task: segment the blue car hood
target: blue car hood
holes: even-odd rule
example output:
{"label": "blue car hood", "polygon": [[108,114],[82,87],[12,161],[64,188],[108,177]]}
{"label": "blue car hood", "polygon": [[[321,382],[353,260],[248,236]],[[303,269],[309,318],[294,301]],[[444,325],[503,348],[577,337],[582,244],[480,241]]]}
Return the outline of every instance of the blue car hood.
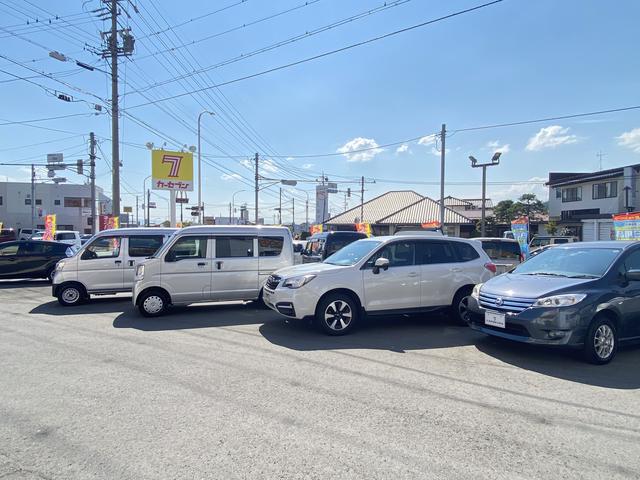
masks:
{"label": "blue car hood", "polygon": [[529,298],[533,299],[542,297],[560,290],[578,286],[585,283],[591,282],[595,279],[573,279],[560,277],[517,274],[504,274],[493,278],[485,283],[481,288],[481,293],[488,293],[506,297],[510,297]]}

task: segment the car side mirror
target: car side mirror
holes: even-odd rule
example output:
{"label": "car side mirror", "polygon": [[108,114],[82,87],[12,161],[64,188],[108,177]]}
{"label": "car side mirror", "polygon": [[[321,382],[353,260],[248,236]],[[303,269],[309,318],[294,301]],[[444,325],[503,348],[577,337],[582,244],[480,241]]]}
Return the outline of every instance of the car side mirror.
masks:
{"label": "car side mirror", "polygon": [[374,274],[379,274],[381,269],[386,271],[389,267],[389,260],[385,258],[378,258],[375,262],[374,264],[373,271]]}
{"label": "car side mirror", "polygon": [[625,276],[627,281],[640,281],[640,269],[632,269],[627,271]]}

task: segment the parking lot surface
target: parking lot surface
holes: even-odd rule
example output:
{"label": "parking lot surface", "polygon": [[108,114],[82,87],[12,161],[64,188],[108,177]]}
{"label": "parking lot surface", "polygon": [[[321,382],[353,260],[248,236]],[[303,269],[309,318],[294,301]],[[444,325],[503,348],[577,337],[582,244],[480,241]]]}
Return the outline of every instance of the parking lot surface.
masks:
{"label": "parking lot surface", "polygon": [[75,308],[62,308],[50,295],[50,284],[37,281],[0,282],[0,479],[156,479],[311,478],[326,479],[469,478],[513,479],[526,478],[638,478],[640,474],[640,347],[624,349],[610,365],[599,367],[584,363],[573,353],[531,347],[490,338],[454,324],[444,315],[374,319],[346,337],[327,337],[303,323],[287,323],[275,313],[249,304],[202,305],[174,310],[170,315],[156,319],[142,318],[126,298],[102,298]]}

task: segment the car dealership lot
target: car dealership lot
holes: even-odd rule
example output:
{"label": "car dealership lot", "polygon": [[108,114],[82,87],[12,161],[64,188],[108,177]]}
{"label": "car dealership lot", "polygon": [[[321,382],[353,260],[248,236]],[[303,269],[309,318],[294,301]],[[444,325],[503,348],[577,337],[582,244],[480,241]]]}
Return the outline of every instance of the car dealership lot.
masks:
{"label": "car dealership lot", "polygon": [[571,353],[500,341],[456,325],[443,316],[374,319],[346,337],[328,337],[302,323],[285,323],[277,313],[247,304],[204,305],[178,309],[163,318],[145,319],[134,310],[128,297],[100,299],[79,307],[63,308],[50,296],[51,286],[45,282],[0,282],[0,386],[0,478],[104,479],[221,478],[637,478],[640,463],[640,347],[623,349],[611,364],[599,367],[583,363]]}

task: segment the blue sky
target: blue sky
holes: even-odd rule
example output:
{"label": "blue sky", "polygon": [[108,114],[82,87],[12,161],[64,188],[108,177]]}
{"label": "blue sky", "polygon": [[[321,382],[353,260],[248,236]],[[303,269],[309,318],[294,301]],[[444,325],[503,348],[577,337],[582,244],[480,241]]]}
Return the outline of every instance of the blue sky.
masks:
{"label": "blue sky", "polygon": [[[121,60],[122,107],[131,115],[185,145],[196,145],[196,115],[205,108],[217,112],[215,117],[203,117],[203,153],[211,164],[204,167],[206,205],[210,213],[227,215],[231,193],[238,191],[236,202],[254,202],[246,160],[257,150],[265,155],[264,176],[305,179],[300,188],[311,192],[321,171],[334,180],[343,180],[339,189],[358,188],[352,181],[362,175],[377,181],[367,185],[366,198],[391,189],[412,189],[432,197],[438,197],[439,155],[430,135],[447,123],[447,195],[480,197],[480,170],[471,168],[467,156],[488,159],[496,149],[504,150],[500,166],[489,169],[488,195],[498,201],[532,191],[546,198],[546,190],[539,184],[550,171],[590,171],[599,169],[598,151],[603,151],[603,169],[640,161],[640,110],[598,116],[468,132],[452,133],[457,129],[636,105],[640,85],[636,35],[640,4],[636,1],[507,0],[486,8],[307,63],[213,89],[204,94],[160,102],[166,113],[141,96],[137,89],[222,62],[384,5],[384,0],[320,0],[255,25],[240,26],[307,3],[303,0],[259,1],[178,2],[138,0],[138,13],[128,4],[131,19],[123,18],[138,40],[132,60]],[[71,132],[62,133],[21,125],[0,125],[1,161],[15,163],[44,160],[46,153],[63,152],[69,158],[83,158],[87,133],[93,129],[101,140],[102,155],[98,163],[98,183],[110,192],[110,121],[108,115],[90,116],[92,104],[110,97],[107,75],[48,58],[49,49],[104,69],[106,65],[83,45],[100,45],[98,30],[108,26],[83,11],[82,1],[4,1],[0,4],[2,41],[0,70],[24,77],[49,89],[71,94],[77,102],[62,102],[38,86],[0,72],[2,99],[1,123],[75,114],[86,115],[31,124]],[[466,0],[439,1],[412,0],[396,5],[387,0],[387,9],[257,55],[145,91],[146,97],[156,100],[242,77],[484,3]],[[142,194],[142,179],[150,173],[150,155],[144,143],[174,147],[173,142],[140,126],[127,116],[122,119],[123,205],[135,205],[135,193]],[[261,215],[271,221],[277,201],[277,186],[261,194]],[[349,155],[350,149],[380,145],[425,136],[421,141]],[[30,178],[24,167],[2,167],[1,176],[22,180]],[[284,209],[295,196],[299,221],[305,192],[286,189]],[[344,194],[331,198],[332,213],[344,206]],[[62,15],[50,25],[34,26],[34,18],[46,19]],[[158,199],[157,219],[166,215],[166,203]],[[154,52],[194,42],[192,46],[150,56]],[[40,76],[24,67],[50,74],[67,85]],[[98,0],[85,2],[85,12],[99,8]],[[346,155],[305,157],[309,155],[340,152]],[[175,27],[160,34],[148,35],[168,27],[165,20]],[[207,41],[197,40],[234,28]],[[228,9],[197,19],[227,5]],[[69,180],[82,180],[69,172]],[[348,205],[358,204],[354,195]],[[290,221],[288,210],[282,220]]]}

